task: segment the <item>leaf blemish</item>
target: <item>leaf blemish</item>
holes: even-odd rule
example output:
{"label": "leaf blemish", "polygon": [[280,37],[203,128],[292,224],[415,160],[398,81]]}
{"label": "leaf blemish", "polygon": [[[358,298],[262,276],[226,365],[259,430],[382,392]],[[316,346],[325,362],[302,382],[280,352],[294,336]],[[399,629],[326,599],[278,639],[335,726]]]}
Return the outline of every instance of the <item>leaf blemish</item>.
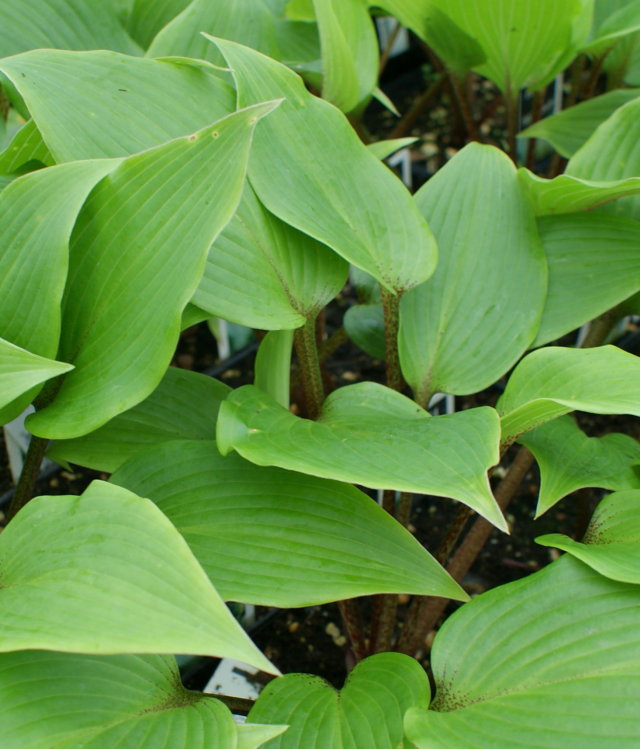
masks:
{"label": "leaf blemish", "polygon": [[217,138],[218,136],[218,132],[213,132],[212,134],[213,138]]}

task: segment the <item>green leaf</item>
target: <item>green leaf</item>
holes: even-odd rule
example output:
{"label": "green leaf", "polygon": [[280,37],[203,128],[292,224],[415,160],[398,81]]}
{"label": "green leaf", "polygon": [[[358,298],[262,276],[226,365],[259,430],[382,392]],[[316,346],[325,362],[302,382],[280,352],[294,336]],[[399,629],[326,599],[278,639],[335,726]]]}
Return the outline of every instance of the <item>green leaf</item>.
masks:
{"label": "green leaf", "polygon": [[94,0],[0,0],[0,58],[39,48],[52,48],[70,50],[108,49],[132,55],[141,54],[141,50],[123,29],[111,4]]}
{"label": "green leaf", "polygon": [[293,66],[312,62],[321,59],[321,48],[318,28],[316,22],[310,23],[285,19],[276,19],[275,24],[276,41],[280,51],[280,60],[288,65]]}
{"label": "green leaf", "polygon": [[640,416],[640,396],[637,385],[640,374],[640,359],[612,346],[603,346],[590,349],[580,349],[549,347],[532,352],[519,363],[510,377],[505,390],[497,405],[501,418],[503,444],[510,444],[522,434],[548,421],[575,410],[599,414],[630,414]]}
{"label": "green leaf", "polygon": [[550,534],[536,538],[536,542],[544,546],[551,546],[565,551],[586,564],[605,577],[617,581],[636,584],[640,584],[640,491],[631,490],[613,493],[603,499],[596,509],[582,543],[560,534]]}
{"label": "green leaf", "polygon": [[[175,749],[236,749],[240,732],[230,712],[221,701],[205,694],[187,690],[182,685],[174,656],[140,655],[98,656],[38,651],[24,651],[0,655],[0,705],[3,710],[3,749],[74,749],[79,746],[89,749],[138,749],[163,746]],[[282,732],[285,727],[255,725],[256,738],[262,742]],[[252,743],[245,748],[252,749],[261,743]]]}
{"label": "green leaf", "polygon": [[640,258],[638,254],[640,243],[640,223],[623,217],[592,213],[542,217],[538,221],[538,228],[547,258],[549,270],[549,288],[541,323],[533,346],[537,347],[557,339],[619,304],[640,289]]}
{"label": "green leaf", "polygon": [[240,204],[234,216],[213,244],[208,255],[203,276],[193,298],[195,304],[213,315],[240,324],[265,330],[291,329],[300,327],[308,317],[315,316],[329,303],[344,286],[348,273],[348,264],[328,247],[280,220],[263,206],[250,184],[246,183]]}
{"label": "green leaf", "polygon": [[640,588],[605,579],[585,565],[567,556],[528,578],[496,588],[474,599],[446,621],[435,639],[431,662],[438,691],[430,711],[415,707],[405,715],[405,733],[421,749],[496,749],[502,747],[572,749],[636,749],[640,736],[637,707],[640,696]]}
{"label": "green leaf", "polygon": [[369,144],[367,147],[379,160],[383,160],[397,151],[401,149],[409,146],[416,142],[418,139],[414,137],[409,137],[405,138],[389,139]]}
{"label": "green leaf", "polygon": [[156,35],[147,52],[148,57],[182,56],[207,60],[217,65],[225,65],[221,53],[206,40],[200,32],[205,32],[244,44],[274,58],[279,58],[279,51],[276,42],[274,16],[263,0],[243,0],[243,2],[211,2],[211,0],[194,0]]}
{"label": "green leaf", "polygon": [[583,45],[581,51],[586,52],[597,58],[607,53],[610,48],[626,36],[640,30],[640,0],[628,3],[606,18],[589,41]]}
{"label": "green leaf", "polygon": [[[63,324],[58,358],[72,362],[77,369],[66,378],[53,404],[28,418],[30,431],[54,440],[79,437],[99,427],[118,414],[138,404],[156,388],[170,363],[179,336],[182,311],[198,286],[210,244],[234,213],[242,193],[245,168],[255,123],[278,105],[271,101],[236,113],[196,133],[128,158],[95,188],[79,215],[71,242],[69,275],[63,301]],[[101,269],[106,267],[114,270],[106,277]]]}
{"label": "green leaf", "polygon": [[278,736],[290,727],[287,725],[272,725],[246,724],[236,724],[237,736],[237,746],[233,749],[256,749],[272,739]]}
{"label": "green leaf", "polygon": [[82,437],[69,440],[57,440],[52,443],[46,456],[57,462],[63,461],[105,472],[111,473],[133,457],[153,446],[176,440],[215,440],[216,425],[220,404],[230,394],[230,388],[221,382],[207,376],[169,366],[157,388],[144,400],[133,408],[120,414],[100,428]]}
{"label": "green leaf", "polygon": [[72,365],[38,356],[7,341],[0,338],[0,416],[3,424],[16,417],[6,418],[4,409],[21,395],[47,380],[65,373],[73,369]]}
{"label": "green leaf", "polygon": [[640,95],[640,89],[622,89],[609,92],[586,101],[549,117],[544,118],[518,134],[517,138],[541,138],[549,142],[562,157],[571,158],[588,140],[600,125],[622,106]]}
{"label": "green leaf", "polygon": [[521,437],[518,441],[533,453],[540,468],[541,482],[536,513],[536,519],[564,497],[581,488],[595,487],[613,490],[640,489],[640,472],[632,467],[640,464],[640,446],[636,440],[624,434],[612,433],[600,438],[588,438],[570,416],[563,416],[536,428]]}
{"label": "green leaf", "polygon": [[94,480],[82,496],[39,497],[28,503],[0,535],[0,568],[3,574],[0,589],[0,652],[40,649],[96,654],[139,653],[185,653],[232,657],[272,673],[278,672],[256,648],[233,617],[176,529],[151,502],[113,485]]}
{"label": "green leaf", "polygon": [[288,409],[290,404],[290,376],[293,339],[293,331],[289,330],[282,331],[272,331],[267,334],[261,343],[255,360],[255,386],[267,394],[283,407]]}
{"label": "green leaf", "polygon": [[440,249],[439,264],[432,278],[406,295],[401,302],[399,344],[402,371],[418,402],[424,406],[435,392],[464,395],[481,391],[496,381],[515,364],[534,339],[543,309],[547,285],[546,261],[530,206],[519,188],[516,171],[510,159],[496,148],[473,143],[463,149],[416,194],[416,203],[432,228]]}
{"label": "green leaf", "polygon": [[[620,108],[600,126],[586,143],[571,159],[566,169],[566,174],[581,179],[599,181],[613,181],[631,178],[640,178],[640,152],[637,148],[637,143],[640,136],[640,99],[634,99]],[[640,219],[640,197],[628,197],[606,206],[602,210],[635,219]]]}
{"label": "green leaf", "polygon": [[174,138],[188,135],[235,110],[235,92],[225,83],[201,67],[170,62],[128,57],[105,51],[78,53],[49,50],[38,50],[0,62],[0,68],[14,83],[24,98],[45,142],[57,163],[83,159],[127,156],[153,147]]}
{"label": "green leaf", "polygon": [[304,21],[315,21],[315,12],[313,0],[289,0],[286,9],[286,13],[287,17],[293,20]]}
{"label": "green leaf", "polygon": [[37,161],[46,166],[51,166],[55,163],[33,120],[29,120],[16,134],[9,145],[0,155],[0,174],[10,174],[31,161]]}
{"label": "green leaf", "polygon": [[397,653],[383,653],[368,658],[356,665],[339,693],[322,678],[303,674],[289,674],[267,685],[249,714],[248,720],[266,723],[288,723],[290,727],[284,734],[269,744],[269,749],[330,749],[338,746],[342,749],[362,749],[369,747],[379,749],[396,749],[403,746],[403,715],[409,708],[428,705],[430,698],[430,686],[424,670],[415,660]]}
{"label": "green leaf", "polygon": [[135,0],[128,21],[127,30],[132,37],[143,49],[147,49],[158,32],[162,29],[190,5],[191,0]]}
{"label": "green leaf", "polygon": [[181,332],[192,326],[211,318],[211,314],[208,312],[197,307],[197,306],[189,302],[183,311],[181,319]]}
{"label": "green leaf", "polygon": [[[349,261],[369,272],[386,286],[398,292],[410,288],[428,278],[434,270],[437,257],[436,245],[426,223],[418,211],[405,187],[360,141],[347,120],[335,107],[309,93],[300,78],[286,67],[254,51],[231,42],[213,39],[233,69],[238,89],[240,107],[273,95],[286,97],[281,107],[257,129],[249,169],[250,181],[262,203],[282,220],[329,246]],[[321,154],[323,159],[312,158],[312,154]]]}
{"label": "green leaf", "polygon": [[233,391],[221,406],[217,429],[218,446],[223,455],[234,449],[256,465],[273,465],[307,474],[359,484],[364,486],[451,497],[468,505],[500,528],[507,527],[488,486],[487,470],[498,462],[499,425],[496,412],[489,408],[477,408],[446,416],[433,417],[405,396],[375,383],[362,383],[338,389],[327,398],[317,422],[298,418],[252,386],[245,386]]}
{"label": "green leaf", "polygon": [[110,481],[150,498],[180,531],[223,599],[280,607],[302,607],[374,593],[409,593],[444,596],[464,601],[466,594],[407,531],[368,497],[350,485],[276,468],[255,466],[234,453],[222,458],[213,442],[170,442],[147,451],[120,468]]}
{"label": "green leaf", "polygon": [[343,324],[350,339],[366,353],[375,358],[386,360],[386,350],[384,320],[384,313],[382,304],[363,304],[354,306],[348,309],[344,316]]}

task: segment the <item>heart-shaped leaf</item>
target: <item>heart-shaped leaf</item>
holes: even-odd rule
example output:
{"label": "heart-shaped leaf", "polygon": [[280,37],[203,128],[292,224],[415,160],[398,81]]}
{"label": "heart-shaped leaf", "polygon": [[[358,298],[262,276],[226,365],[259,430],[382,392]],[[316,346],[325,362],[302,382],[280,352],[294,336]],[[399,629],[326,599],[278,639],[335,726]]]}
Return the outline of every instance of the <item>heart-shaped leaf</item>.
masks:
{"label": "heart-shaped leaf", "polygon": [[57,163],[83,159],[121,157],[136,153],[181,136],[186,136],[220,119],[235,109],[235,93],[229,86],[200,67],[124,56],[104,51],[78,53],[49,50],[38,50],[0,61],[0,68],[14,83],[24,98],[45,142]]}
{"label": "heart-shaped leaf", "polygon": [[498,462],[499,423],[496,412],[489,408],[477,408],[446,416],[432,417],[408,398],[377,383],[361,383],[336,390],[326,401],[317,422],[298,418],[253,386],[245,386],[233,391],[220,409],[217,431],[218,446],[224,455],[234,448],[244,457],[258,465],[273,465],[325,478],[331,478],[374,488],[381,488],[451,497],[467,504],[500,528],[507,527],[488,485],[487,470]]}
{"label": "heart-shaped leaf", "polygon": [[562,549],[591,567],[605,577],[622,582],[640,584],[640,491],[629,490],[613,493],[603,499],[596,509],[582,543],[560,534],[550,534],[536,538],[536,542],[542,545]]}
{"label": "heart-shaped leaf", "polygon": [[628,102],[640,96],[640,89],[621,89],[608,92],[541,120],[519,133],[517,138],[540,138],[549,142],[562,157],[571,158],[588,140],[600,125],[612,115],[615,111]]}
{"label": "heart-shaped leaf", "polygon": [[611,216],[599,213],[588,213],[541,217],[538,221],[538,229],[548,263],[549,275],[549,286],[541,322],[533,347],[541,346],[557,339],[619,304],[640,289],[640,223],[620,216]]}
{"label": "heart-shaped leaf", "polygon": [[368,497],[350,485],[271,467],[259,467],[236,455],[220,456],[213,442],[169,442],[145,453],[120,468],[110,481],[153,500],[182,534],[200,563],[224,599],[284,607],[301,607],[375,593],[408,593],[436,595],[464,600],[464,592],[409,533]]}
{"label": "heart-shaped leaf", "polygon": [[[221,701],[208,695],[187,690],[182,685],[174,656],[140,655],[98,656],[36,651],[23,651],[0,655],[0,707],[3,717],[3,749],[74,749],[79,746],[89,749],[139,749],[163,746],[177,749],[237,749],[239,736],[246,729],[236,725],[230,712]],[[252,749],[286,730],[285,726],[256,726],[252,726],[256,741],[245,748]]]}
{"label": "heart-shaped leaf", "polygon": [[607,580],[587,566],[567,555],[547,568],[523,580],[505,585],[479,596],[447,620],[436,637],[431,659],[437,690],[431,710],[411,708],[404,719],[407,736],[420,749],[496,749],[500,747],[576,749],[634,749],[640,740],[640,724],[636,716],[640,693],[640,587]]}
{"label": "heart-shaped leaf", "polygon": [[[70,268],[63,301],[63,324],[58,358],[74,363],[75,369],[65,380],[53,404],[29,417],[29,429],[36,435],[54,439],[76,438],[98,428],[116,415],[138,404],[156,388],[170,363],[178,339],[182,312],[198,285],[210,245],[233,214],[241,197],[252,132],[257,121],[278,105],[271,102],[239,111],[191,136],[178,139],[128,158],[94,189],[78,217],[70,247]],[[102,268],[112,269],[105,278]]]}
{"label": "heart-shaped leaf", "polygon": [[633,470],[634,465],[640,467],[640,446],[636,440],[624,434],[612,433],[600,438],[588,438],[570,416],[563,416],[540,426],[524,435],[518,440],[534,454],[540,468],[541,482],[536,513],[537,518],[565,496],[581,488],[596,487],[612,490],[640,489],[640,469]]}
{"label": "heart-shaped leaf", "polygon": [[275,669],[255,647],[224,604],[177,530],[153,503],[119,487],[95,480],[82,496],[38,497],[27,504],[0,535],[0,652],[40,649],[97,654],[138,653],[186,653],[232,657],[273,673]]}
{"label": "heart-shaped leaf", "polygon": [[[434,393],[468,394],[483,390],[507,372],[529,347],[535,335],[543,309],[547,285],[547,267],[532,211],[518,184],[517,173],[511,160],[498,149],[473,143],[463,149],[416,194],[416,203],[432,228],[440,249],[438,268],[429,280],[405,295],[401,303],[399,345],[402,370],[418,402],[424,407]],[[524,276],[528,279],[526,286],[519,281]]]}
{"label": "heart-shaped leaf", "polygon": [[100,428],[84,436],[75,439],[54,441],[46,453],[51,460],[68,462],[101,471],[111,473],[134,456],[153,446],[175,440],[215,440],[217,418],[220,404],[229,394],[230,388],[222,382],[207,376],[173,367],[169,367],[157,388],[144,400],[133,408],[120,414]]}
{"label": "heart-shaped leaf", "polygon": [[34,121],[30,119],[16,134],[5,150],[0,155],[0,174],[10,174],[29,162],[36,161],[45,166],[51,166],[55,163]]}
{"label": "heart-shaped leaf", "polygon": [[234,72],[240,107],[263,100],[272,95],[286,99],[276,112],[257,129],[248,173],[252,185],[263,204],[280,219],[326,244],[347,260],[369,272],[388,288],[401,292],[427,279],[434,270],[437,256],[435,241],[406,188],[360,141],[346,118],[333,105],[309,94],[297,73],[253,50],[225,40],[213,39]]}
{"label": "heart-shaped leaf", "polygon": [[430,685],[424,670],[415,660],[397,653],[383,653],[368,658],[358,664],[350,674],[342,690],[338,692],[322,678],[303,674],[290,674],[267,685],[249,714],[248,720],[267,724],[288,723],[289,729],[269,744],[269,749],[332,749],[362,749],[369,747],[379,749],[397,749],[403,746],[403,715],[409,708],[427,706],[430,699]]}
{"label": "heart-shaped leaf", "polygon": [[640,416],[640,394],[636,385],[640,376],[640,359],[612,346],[602,346],[590,349],[580,349],[549,347],[538,350],[525,357],[514,370],[497,405],[501,418],[503,445],[509,445],[524,433],[548,421],[575,410],[601,414],[630,414]]}

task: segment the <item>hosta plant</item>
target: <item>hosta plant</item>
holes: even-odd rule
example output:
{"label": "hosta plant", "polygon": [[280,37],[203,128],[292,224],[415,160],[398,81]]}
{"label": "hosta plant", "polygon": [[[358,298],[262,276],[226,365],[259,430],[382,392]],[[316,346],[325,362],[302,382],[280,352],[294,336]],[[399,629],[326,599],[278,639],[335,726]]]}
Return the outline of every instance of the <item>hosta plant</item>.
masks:
{"label": "hosta plant", "polygon": [[[569,65],[607,72],[615,86],[628,75],[640,20],[639,3],[529,0],[381,1],[374,12],[393,14],[437,54],[469,128],[470,142],[413,196],[382,160],[406,141],[366,144],[362,116],[373,96],[393,107],[378,85],[379,51],[369,5],[363,0],[171,0],[0,0],[0,68],[8,133],[0,159],[0,411],[3,425],[35,405],[25,424],[33,437],[0,541],[0,736],[3,749],[245,749],[484,748],[633,749],[640,741],[640,447],[629,435],[586,436],[571,412],[640,415],[640,360],[605,341],[618,319],[640,311],[640,105],[637,92],[621,89],[584,102],[522,136],[547,138],[569,162],[564,174],[549,180],[515,164],[515,105],[521,86],[539,90]],[[542,472],[538,516],[579,488],[613,490],[598,507],[583,539],[548,533],[538,541],[567,553],[537,573],[470,599],[460,584],[494,528],[509,532],[505,509],[535,459]],[[240,627],[225,602],[289,608],[339,602],[355,666],[340,693],[316,676],[279,673]],[[212,317],[263,331],[252,383],[235,389],[201,374],[169,367],[182,329]],[[359,296],[337,335],[386,360],[386,384],[365,381],[332,390],[319,350],[319,319],[350,278]],[[183,688],[174,653],[233,658],[276,676],[252,705]],[[507,102],[510,153],[480,142],[462,83],[471,69],[493,81]],[[44,454],[55,461],[105,472],[81,496],[32,496]],[[407,529],[414,493],[457,509],[439,549],[425,549]],[[504,385],[498,404],[430,416],[433,395],[478,395],[498,381]],[[431,655],[432,681],[415,657],[451,599],[464,603],[438,630]],[[290,408],[292,362],[305,394]],[[401,627],[396,622],[399,593],[413,597]],[[566,335],[592,321],[579,349]],[[502,481],[489,481],[502,460]],[[236,724],[230,708],[249,717]]]}

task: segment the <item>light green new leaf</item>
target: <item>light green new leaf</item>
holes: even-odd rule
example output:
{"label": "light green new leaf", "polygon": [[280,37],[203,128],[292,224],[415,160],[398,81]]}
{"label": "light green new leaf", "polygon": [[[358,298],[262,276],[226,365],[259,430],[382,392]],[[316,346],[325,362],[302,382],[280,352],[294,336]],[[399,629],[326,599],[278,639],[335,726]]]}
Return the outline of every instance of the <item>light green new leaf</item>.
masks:
{"label": "light green new leaf", "polygon": [[0,155],[0,174],[10,174],[31,161],[41,162],[44,166],[51,166],[55,163],[36,126],[34,121],[30,119],[16,134],[9,145]]}
{"label": "light green new leaf", "polygon": [[123,29],[111,4],[102,0],[0,0],[0,58],[39,48],[54,48],[68,50],[108,49],[132,55],[141,55],[141,50]]}
{"label": "light green new leaf", "polygon": [[[600,126],[585,144],[571,159],[566,169],[566,175],[586,180],[601,181],[614,181],[640,177],[640,99],[634,99],[620,108]],[[640,197],[628,197],[606,206],[601,210],[635,219],[640,219]]]}
{"label": "light green new leaf", "polygon": [[534,575],[487,592],[463,607],[446,621],[436,637],[431,659],[437,690],[431,710],[410,709],[405,718],[406,735],[421,749],[495,749],[504,747],[570,749],[636,749],[640,740],[640,727],[637,710],[640,694],[640,588],[608,580],[568,555]]}
{"label": "light green new leaf", "polygon": [[366,353],[371,356],[382,360],[386,359],[386,349],[383,305],[379,304],[364,304],[356,305],[348,309],[344,316],[343,324],[350,339]]}
{"label": "light green new leaf", "polygon": [[237,744],[235,749],[257,749],[290,728],[288,725],[272,725],[250,724],[236,724],[237,736]]}
{"label": "light green new leaf", "polygon": [[487,56],[477,39],[464,32],[445,12],[430,2],[423,2],[424,7],[423,16],[422,37],[440,58],[451,72],[458,76],[464,76],[472,69],[487,62]]}
{"label": "light green new leaf", "polygon": [[157,388],[144,400],[133,408],[120,414],[100,428],[84,436],[74,439],[53,441],[46,456],[55,461],[61,461],[111,473],[133,457],[153,446],[175,440],[214,440],[220,403],[229,395],[230,387],[208,376],[169,366]]}
{"label": "light green new leaf", "polygon": [[177,137],[188,135],[235,110],[235,92],[229,86],[202,67],[126,56],[104,51],[78,53],[49,50],[37,50],[0,62],[0,68],[14,83],[24,98],[45,141],[57,163],[83,159],[126,156],[148,149]]}
{"label": "light green new leaf", "polygon": [[409,146],[416,142],[418,139],[414,137],[408,137],[406,138],[401,138],[384,140],[369,144],[367,147],[379,160],[384,160],[395,152],[401,149]]}
{"label": "light green new leaf", "polygon": [[290,376],[293,341],[293,331],[288,329],[283,331],[272,331],[267,334],[261,343],[255,360],[255,386],[266,393],[282,406],[288,409],[290,404]]}
{"label": "light green new leaf", "polygon": [[128,19],[127,30],[132,37],[143,49],[147,49],[157,34],[162,29],[190,5],[191,0],[134,0],[132,9]]}
{"label": "light green new leaf", "polygon": [[302,326],[306,319],[315,315],[329,303],[344,286],[349,270],[346,261],[325,245],[285,223],[268,211],[259,200],[250,184],[246,182],[242,199],[234,216],[213,244],[209,252],[203,276],[193,297],[194,304],[216,316],[240,324],[265,330],[292,329]]}
{"label": "light green new leaf", "polygon": [[290,727],[285,733],[268,744],[268,749],[361,749],[396,749],[403,746],[403,717],[408,708],[428,706],[431,694],[429,682],[423,668],[413,659],[397,653],[384,653],[370,657],[359,663],[349,675],[343,688],[338,692],[322,678],[303,674],[289,674],[267,685],[249,714],[248,720],[267,724],[287,723]]}
{"label": "light green new leaf", "polygon": [[7,406],[24,394],[47,380],[65,373],[73,369],[72,365],[38,356],[7,341],[0,338],[0,420],[3,424],[15,418],[14,409],[6,409]]}
{"label": "light green new leaf", "polygon": [[[210,244],[229,220],[241,197],[251,138],[255,123],[278,105],[276,101],[244,109],[190,136],[175,140],[127,159],[92,191],[78,218],[71,241],[69,274],[63,301],[63,324],[58,358],[76,365],[51,405],[28,418],[30,431],[51,439],[70,439],[89,433],[150,395],[160,382],[170,362],[179,335],[182,312],[200,281]],[[106,277],[103,268],[111,269]]]}
{"label": "light green new leaf", "polygon": [[569,108],[550,117],[546,117],[518,134],[517,138],[541,138],[549,142],[562,157],[571,158],[587,141],[601,124],[607,120],[615,111],[630,101],[640,96],[640,89],[622,89],[609,92]]}
{"label": "light green new leaf", "polygon": [[214,2],[210,0],[193,0],[188,6],[157,34],[146,53],[148,57],[181,56],[206,60],[218,65],[224,65],[224,60],[218,50],[203,37],[201,32],[206,32],[214,36],[233,40],[259,51],[274,58],[279,58],[279,52],[276,41],[274,16],[263,0],[229,0]]}
{"label": "light green new leaf", "polygon": [[538,221],[538,229],[547,258],[549,271],[549,288],[540,326],[533,346],[537,347],[557,339],[617,305],[640,289],[640,224],[630,219],[595,212],[542,217]]}
{"label": "light green new leaf", "polygon": [[439,263],[432,278],[406,295],[401,302],[399,344],[402,371],[418,403],[424,406],[435,392],[465,395],[483,390],[509,370],[531,344],[539,324],[547,287],[547,267],[532,211],[518,184],[517,173],[510,159],[496,148],[473,143],[463,149],[416,194],[416,203],[431,226],[439,246]]}
{"label": "light green new leaf", "polygon": [[499,423],[496,412],[490,408],[477,408],[446,416],[433,417],[405,396],[375,383],[361,383],[336,390],[325,402],[318,421],[314,422],[296,417],[253,386],[245,386],[233,391],[221,406],[217,429],[218,446],[225,456],[232,448],[256,465],[274,465],[307,474],[359,484],[364,486],[450,497],[467,504],[502,530],[507,527],[490,489],[486,471],[498,462]]}
{"label": "light green new leaf", "polygon": [[599,414],[630,414],[640,416],[640,393],[637,384],[640,374],[640,359],[612,346],[603,346],[590,349],[551,347],[542,348],[526,356],[514,370],[497,405],[501,418],[503,444],[510,444],[522,434],[548,421],[575,410]]}
{"label": "light green new leaf", "polygon": [[567,552],[591,567],[602,575],[613,580],[640,585],[640,490],[616,492],[604,498],[596,509],[582,543],[560,534],[550,534],[536,538],[536,542],[542,545],[554,547]]}
{"label": "light green new leaf", "polygon": [[[187,690],[182,685],[174,656],[140,655],[98,656],[38,651],[24,651],[0,655],[0,710],[3,716],[3,749],[75,749],[79,746],[89,749],[150,749],[161,746],[177,749],[236,749],[240,732],[230,712],[221,701],[208,695]],[[255,725],[257,742],[246,748],[252,749],[283,731],[285,727]]]}
{"label": "light green new leaf", "polygon": [[190,303],[184,308],[181,319],[181,332],[199,323],[207,320],[211,318],[211,314],[208,312],[197,307],[195,304]]}
{"label": "light green new leaf", "polygon": [[278,672],[256,648],[224,604],[177,530],[153,503],[119,487],[95,480],[82,496],[38,497],[27,504],[0,535],[0,652],[40,649],[96,654],[139,653],[185,653],[232,657],[272,673]]}
{"label": "light green new leaf", "polygon": [[636,440],[624,434],[612,433],[600,438],[588,438],[570,416],[563,416],[533,429],[518,440],[533,453],[540,468],[541,482],[536,513],[536,517],[540,516],[564,497],[580,488],[595,487],[612,490],[640,489],[640,470],[632,468],[640,465],[640,446]]}
{"label": "light green new leaf", "polygon": [[368,497],[350,485],[271,467],[258,467],[234,453],[222,458],[213,442],[169,442],[144,453],[120,468],[110,481],[152,499],[182,534],[223,599],[280,607],[301,607],[375,593],[408,593],[444,596],[464,601],[466,594],[409,533]]}
{"label": "light green new leaf", "polygon": [[586,52],[597,58],[605,54],[623,38],[635,32],[640,30],[640,0],[635,0],[624,5],[607,17],[595,32],[592,38],[582,47],[581,51]]}
{"label": "light green new leaf", "polygon": [[332,105],[310,94],[297,74],[280,64],[254,51],[231,42],[213,39],[233,70],[238,89],[240,107],[272,96],[287,97],[280,108],[257,129],[248,172],[251,183],[262,203],[282,220],[329,246],[349,261],[369,272],[388,288],[401,292],[427,279],[434,270],[437,259],[437,248],[428,227],[403,184],[363,145],[345,117]]}

